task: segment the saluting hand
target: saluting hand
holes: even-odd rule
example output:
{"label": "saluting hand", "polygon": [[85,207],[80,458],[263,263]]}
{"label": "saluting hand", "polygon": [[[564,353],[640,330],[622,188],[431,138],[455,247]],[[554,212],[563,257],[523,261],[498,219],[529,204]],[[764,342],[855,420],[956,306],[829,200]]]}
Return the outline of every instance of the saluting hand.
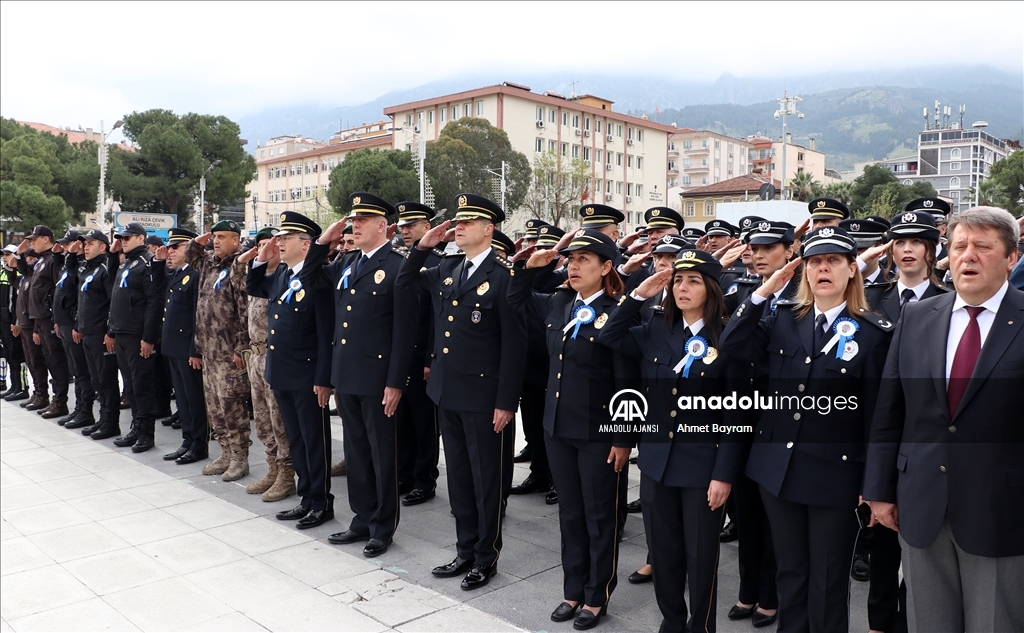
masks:
{"label": "saluting hand", "polygon": [[342,236],[343,232],[347,225],[347,219],[341,219],[331,224],[321,235],[317,242],[318,244],[327,245],[340,240]]}
{"label": "saluting hand", "polygon": [[793,277],[797,268],[802,263],[802,258],[797,257],[782,268],[778,270],[754,292],[758,295],[766,299],[771,295],[776,293],[785,287],[786,283]]}
{"label": "saluting hand", "polygon": [[882,254],[888,252],[892,243],[876,245],[867,249],[860,255],[857,257],[864,263],[869,265],[880,258]]}
{"label": "saluting hand", "polygon": [[397,224],[394,223],[387,225],[385,234],[388,241],[391,241],[394,237],[397,231]]}
{"label": "saluting hand", "polygon": [[110,253],[121,253],[122,249],[122,240],[115,238],[110,248]]}
{"label": "saluting hand", "polygon": [[422,250],[429,250],[441,242],[443,238],[447,238],[446,232],[451,224],[451,220],[446,220],[427,231],[417,244],[417,249]]}
{"label": "saluting hand", "polygon": [[674,269],[665,269],[650,276],[641,283],[635,290],[635,294],[642,299],[646,299],[658,295],[661,291],[665,289],[671,280]]}
{"label": "saluting hand", "polygon": [[26,252],[31,246],[30,240],[26,238],[22,240],[17,249],[16,254],[20,255]]}
{"label": "saluting hand", "polygon": [[154,259],[158,261],[166,261],[168,256],[168,249],[167,245],[158,247],[154,256]]}
{"label": "saluting hand", "polygon": [[640,231],[635,231],[619,239],[618,246],[622,248],[627,248],[631,245],[638,239],[640,235]]}
{"label": "saluting hand", "polygon": [[709,238],[707,235],[703,235],[696,241],[695,246],[696,249],[706,251],[709,240]]}
{"label": "saluting hand", "polygon": [[623,272],[628,275],[629,275],[638,270],[644,262],[651,256],[651,252],[646,252],[633,254],[629,259],[622,267]]}
{"label": "saluting hand", "polygon": [[208,232],[194,238],[195,242],[201,246],[205,247],[209,242],[212,237],[212,232]]}
{"label": "saluting hand", "polygon": [[257,255],[261,248],[254,246],[238,256],[239,257],[235,260],[239,263],[245,265],[250,261]]}
{"label": "saluting hand", "polygon": [[559,252],[563,250],[568,247],[574,237],[576,232],[582,229],[582,225],[578,229],[570,231],[566,231],[564,235],[560,239],[553,249],[555,252]]}
{"label": "saluting hand", "polygon": [[795,241],[800,241],[805,234],[810,230],[811,223],[811,219],[807,217],[794,231],[794,235]]}
{"label": "saluting hand", "polygon": [[740,259],[747,246],[738,240],[731,240],[729,244],[718,251],[713,255],[717,258],[724,269],[731,267],[734,263]]}
{"label": "saluting hand", "polygon": [[77,254],[82,253],[82,247],[83,243],[80,240],[76,240],[69,244],[67,249],[68,253]]}
{"label": "saluting hand", "polygon": [[272,262],[277,263],[280,258],[280,251],[276,236],[265,241],[260,245],[256,261],[269,263]]}
{"label": "saluting hand", "polygon": [[513,255],[510,261],[513,263],[524,260],[529,260],[532,255],[536,252],[536,246],[530,246],[525,249],[519,250]]}
{"label": "saluting hand", "polygon": [[559,253],[554,249],[550,249],[546,250],[535,250],[529,258],[526,264],[526,269],[541,268],[546,266],[559,257]]}
{"label": "saluting hand", "polygon": [[402,392],[400,389],[389,387],[385,387],[382,403],[384,407],[384,412],[387,417],[391,417],[395,414],[398,405],[402,396]]}

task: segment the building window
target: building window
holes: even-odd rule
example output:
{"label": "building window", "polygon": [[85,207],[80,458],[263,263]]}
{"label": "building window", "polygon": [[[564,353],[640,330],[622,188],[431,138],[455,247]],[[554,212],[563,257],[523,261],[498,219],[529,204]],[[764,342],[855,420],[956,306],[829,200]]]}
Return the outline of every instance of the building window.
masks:
{"label": "building window", "polygon": [[684,176],[682,179],[682,185],[687,186],[691,185],[691,177],[689,176]]}
{"label": "building window", "polygon": [[602,122],[599,118],[597,121],[596,119],[596,133],[601,135],[602,131]]}
{"label": "building window", "polygon": [[427,112],[428,116],[428,124],[433,124],[434,122],[434,112],[435,111],[431,110]]}
{"label": "building window", "polygon": [[633,190],[634,188],[633,183],[627,183],[627,196],[632,196],[633,194]]}
{"label": "building window", "polygon": [[716,169],[719,168],[720,168],[720,160],[719,158],[715,158],[714,161],[714,165]]}
{"label": "building window", "polygon": [[616,157],[616,165],[620,167],[622,166],[622,154],[617,152]]}
{"label": "building window", "polygon": [[683,143],[683,149],[686,150],[692,149],[692,141],[690,140],[685,140]]}
{"label": "building window", "polygon": [[695,217],[695,203],[691,201],[686,203],[686,209],[685,211],[686,217]]}
{"label": "building window", "polygon": [[643,188],[642,184],[637,184],[636,187],[636,194],[638,198],[642,197],[643,193]]}
{"label": "building window", "polygon": [[597,148],[595,157],[597,163],[601,163],[602,161],[602,150]]}
{"label": "building window", "polygon": [[552,140],[549,140],[548,145],[548,151],[553,152],[557,151],[556,150],[556,141]]}
{"label": "building window", "polygon": [[591,130],[591,120],[589,117],[584,119],[584,129],[587,130]]}
{"label": "building window", "polygon": [[483,116],[484,102],[482,101],[477,101],[476,104],[476,115],[479,116]]}
{"label": "building window", "polygon": [[590,161],[591,159],[591,148],[589,147],[584,147],[584,151],[583,156],[585,160]]}
{"label": "building window", "polygon": [[959,162],[952,162],[949,167],[951,171],[960,171],[961,169],[961,163]]}
{"label": "building window", "polygon": [[465,103],[467,104],[463,104],[463,116],[467,117],[471,116],[471,112],[472,112],[470,103]]}
{"label": "building window", "polygon": [[616,181],[616,194],[617,194],[621,195],[622,191],[622,184],[620,181]]}
{"label": "building window", "polygon": [[284,155],[285,153],[285,149],[284,147],[280,147],[278,153],[280,155]]}
{"label": "building window", "polygon": [[951,177],[949,185],[951,189],[959,189],[961,185],[960,177]]}
{"label": "building window", "polygon": [[446,121],[447,117],[447,108],[441,108],[439,111],[439,119],[442,123]]}
{"label": "building window", "polygon": [[632,140],[633,138],[633,133],[634,131],[632,127],[627,127],[627,139]]}
{"label": "building window", "polygon": [[622,137],[622,125],[617,125],[616,128],[616,136],[620,138]]}
{"label": "building window", "polygon": [[627,154],[627,167],[629,168],[633,168],[633,156]]}
{"label": "building window", "polygon": [[568,154],[568,144],[566,143],[562,143],[561,146],[561,155],[563,156],[567,156]]}
{"label": "building window", "polygon": [[610,180],[607,181],[606,182],[606,193],[611,195],[612,191],[613,182]]}
{"label": "building window", "polygon": [[580,116],[578,115],[573,115],[572,118],[572,127],[575,129],[579,129],[580,125]]}
{"label": "building window", "polygon": [[701,166],[703,167],[707,167],[708,165],[708,159],[706,158],[702,158],[701,162]]}
{"label": "building window", "polygon": [[563,112],[562,115],[562,125],[564,126],[568,126],[569,116],[567,112]]}
{"label": "building window", "polygon": [[717,140],[717,138],[714,142],[714,148],[716,149],[720,149],[720,140]]}
{"label": "building window", "polygon": [[543,139],[538,137],[535,141],[535,151],[538,152],[542,152],[543,150]]}
{"label": "building window", "polygon": [[638,129],[636,133],[636,141],[640,143],[644,142],[643,141],[643,131],[642,129]]}
{"label": "building window", "polygon": [[730,197],[726,197],[721,201],[724,203],[730,203],[732,202],[732,198]]}
{"label": "building window", "polygon": [[702,139],[701,144],[702,149],[707,149],[708,147],[708,143],[707,139]]}
{"label": "building window", "polygon": [[260,155],[261,158],[265,157],[265,150],[261,150]]}
{"label": "building window", "polygon": [[701,178],[701,185],[707,185],[708,183],[708,178],[705,176]]}
{"label": "building window", "polygon": [[452,109],[452,114],[451,118],[453,121],[458,119],[459,117],[459,111],[458,106],[453,106]]}
{"label": "building window", "polygon": [[556,123],[557,119],[556,118],[556,111],[553,109],[549,109],[549,122],[552,123]]}
{"label": "building window", "polygon": [[572,155],[572,159],[578,159],[580,154],[580,146],[575,144],[573,146],[572,144],[572,149],[571,153]]}
{"label": "building window", "polygon": [[544,108],[541,106],[537,106],[536,109],[536,116],[537,120],[543,122],[544,118]]}
{"label": "building window", "polygon": [[957,148],[953,148],[950,154],[950,158],[954,160],[957,160],[961,158],[961,149]]}
{"label": "building window", "polygon": [[714,215],[714,201],[710,198],[705,200],[704,207],[704,213],[705,217]]}
{"label": "building window", "polygon": [[689,158],[684,158],[683,161],[683,168],[687,168],[691,167],[691,159]]}
{"label": "building window", "polygon": [[797,156],[797,160],[799,161],[803,161],[804,159],[804,155],[802,152],[798,152]]}

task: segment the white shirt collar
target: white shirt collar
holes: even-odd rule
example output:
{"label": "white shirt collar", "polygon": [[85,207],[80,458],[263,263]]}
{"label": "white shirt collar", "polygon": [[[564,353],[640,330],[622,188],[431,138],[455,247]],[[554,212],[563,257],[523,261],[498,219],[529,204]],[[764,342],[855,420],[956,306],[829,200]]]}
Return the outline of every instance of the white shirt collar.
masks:
{"label": "white shirt collar", "polygon": [[[292,272],[292,276],[297,276],[302,269],[304,265],[305,260],[301,261],[293,267],[291,267]],[[285,265],[287,271],[287,265]]]}
{"label": "white shirt collar", "polygon": [[865,281],[870,283],[875,281],[879,276],[881,272],[881,267],[879,267],[872,273],[864,277]]}
{"label": "white shirt collar", "polygon": [[699,318],[695,323],[691,324],[686,322],[685,318],[682,319],[685,326],[689,328],[692,336],[697,336],[704,326],[704,322],[702,318]]}
{"label": "white shirt collar", "polygon": [[470,276],[476,272],[491,253],[493,249],[489,247],[472,259],[466,259],[467,262],[472,263],[472,267],[470,271]]}
{"label": "white shirt collar", "polygon": [[[997,314],[1004,297],[1008,290],[1008,281],[1004,281],[999,290],[990,298],[981,304],[980,306]],[[966,301],[965,302],[958,293],[952,307],[954,312],[969,305]]]}
{"label": "white shirt collar", "polygon": [[788,281],[787,281],[785,285],[776,293],[774,293],[773,297],[777,299],[782,298],[782,297],[788,286],[792,281],[792,279]]}
{"label": "white shirt collar", "polygon": [[368,259],[374,255],[378,251],[390,242],[385,241],[384,243],[373,249],[369,251],[363,251],[363,255],[365,255]]}
{"label": "white shirt collar", "polygon": [[846,307],[846,303],[845,300],[842,304],[823,312],[815,305],[814,307],[815,319],[816,321],[818,315],[823,314],[826,316],[826,330],[831,327],[833,323],[838,316]]}
{"label": "white shirt collar", "polygon": [[909,288],[915,293],[916,298],[920,301],[929,284],[929,280],[927,278],[915,287],[909,287],[903,284],[901,279],[897,284],[898,296],[902,296],[904,291]]}
{"label": "white shirt collar", "polygon": [[577,293],[575,301],[583,300],[584,304],[589,305],[595,300],[604,294],[604,290],[602,289],[594,294],[586,298],[582,298],[578,291]]}

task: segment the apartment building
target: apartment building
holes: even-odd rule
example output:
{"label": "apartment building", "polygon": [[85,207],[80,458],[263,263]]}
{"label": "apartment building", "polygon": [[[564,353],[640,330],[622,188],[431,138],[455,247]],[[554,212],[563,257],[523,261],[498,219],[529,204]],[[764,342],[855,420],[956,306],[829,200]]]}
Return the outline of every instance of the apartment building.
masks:
{"label": "apartment building", "polygon": [[836,170],[826,168],[826,158],[824,153],[816,150],[815,138],[810,138],[807,146],[794,143],[790,134],[784,142],[781,138],[777,140],[761,136],[748,137],[748,142],[752,145],[748,151],[748,171],[760,169],[762,174],[768,174],[777,179],[782,179],[783,159],[783,150],[784,144],[786,153],[785,180],[787,184],[798,173],[810,173],[813,179],[824,186],[842,180],[842,175]]}
{"label": "apartment building", "polygon": [[[761,187],[771,181],[778,193],[781,183],[776,179],[770,181],[769,176],[755,173],[741,175],[712,184],[683,191],[679,195],[682,215],[687,225],[702,228],[707,222],[716,219],[718,206],[723,203],[746,202],[758,200]],[[774,199],[778,199],[777,193]]]}
{"label": "apartment building", "polygon": [[[611,101],[591,95],[565,97],[553,92],[535,93],[527,86],[505,83],[388,107],[383,112],[394,120],[393,148],[414,151],[421,137],[428,141],[436,140],[446,124],[464,117],[483,118],[506,132],[513,148],[532,158],[542,152],[554,152],[568,160],[583,159],[591,168],[591,181],[586,189],[593,194],[591,200],[622,209],[627,217],[623,228],[629,230],[642,223],[645,209],[667,203],[669,136],[678,130],[670,126],[615,112]],[[503,230],[512,236],[521,232],[526,215],[507,208],[510,217]]]}

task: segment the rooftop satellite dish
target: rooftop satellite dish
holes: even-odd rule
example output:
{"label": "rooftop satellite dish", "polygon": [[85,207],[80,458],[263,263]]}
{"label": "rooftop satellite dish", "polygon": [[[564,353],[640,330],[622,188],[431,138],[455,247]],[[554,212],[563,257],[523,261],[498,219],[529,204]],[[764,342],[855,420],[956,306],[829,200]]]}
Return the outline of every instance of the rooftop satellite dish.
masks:
{"label": "rooftop satellite dish", "polygon": [[764,200],[772,200],[775,198],[777,191],[773,184],[769,183],[764,183],[759,189],[759,199]]}

